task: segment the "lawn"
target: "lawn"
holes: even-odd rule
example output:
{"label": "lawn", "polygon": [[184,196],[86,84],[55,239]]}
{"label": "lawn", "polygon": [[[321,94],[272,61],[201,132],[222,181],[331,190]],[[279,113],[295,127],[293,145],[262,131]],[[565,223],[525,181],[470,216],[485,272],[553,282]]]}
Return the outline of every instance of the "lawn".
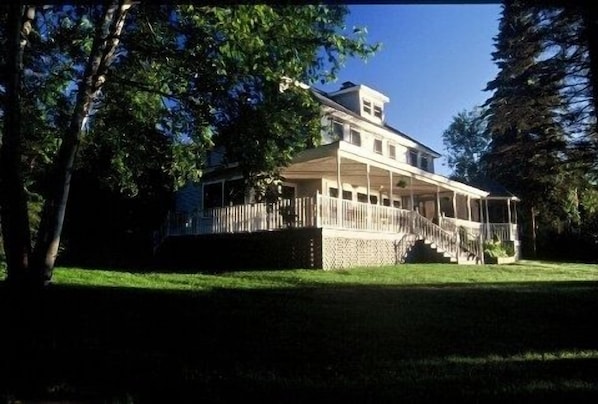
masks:
{"label": "lawn", "polygon": [[555,401],[598,402],[598,333],[594,326],[598,305],[598,266],[525,261],[517,265],[496,266],[416,265],[336,271],[297,270],[236,272],[213,274],[135,273],[64,268],[56,270],[54,285],[34,302],[17,306],[0,287],[0,306],[7,321],[0,342],[7,350],[7,360],[0,363],[0,399],[65,400],[104,402],[231,402],[246,400],[301,402],[311,401],[354,402],[456,402]]}

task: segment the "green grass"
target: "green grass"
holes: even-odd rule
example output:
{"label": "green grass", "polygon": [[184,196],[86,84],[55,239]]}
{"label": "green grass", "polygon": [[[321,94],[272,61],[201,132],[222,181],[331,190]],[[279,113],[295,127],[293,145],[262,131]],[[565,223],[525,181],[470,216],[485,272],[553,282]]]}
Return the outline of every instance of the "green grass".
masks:
{"label": "green grass", "polygon": [[374,268],[354,268],[347,270],[322,271],[318,270],[239,271],[216,274],[140,273],[73,268],[58,268],[55,273],[54,282],[61,285],[85,285],[180,290],[207,291],[220,288],[245,289],[282,288],[359,285],[382,285],[389,286],[435,284],[471,284],[521,282],[543,282],[589,280],[598,280],[598,265],[553,263],[534,261],[523,261],[517,264],[505,265],[465,266],[438,264],[411,264]]}
{"label": "green grass", "polygon": [[262,402],[522,402],[598,402],[598,332],[594,327],[598,304],[598,267],[591,265],[523,261],[517,265],[493,266],[415,265],[330,271],[301,270],[236,272],[213,274],[134,273],[68,268],[58,268],[52,288],[21,307],[0,287],[0,307],[6,319],[0,343],[6,350],[6,360],[0,361],[0,400],[48,400],[108,402],[232,402],[258,400]]}

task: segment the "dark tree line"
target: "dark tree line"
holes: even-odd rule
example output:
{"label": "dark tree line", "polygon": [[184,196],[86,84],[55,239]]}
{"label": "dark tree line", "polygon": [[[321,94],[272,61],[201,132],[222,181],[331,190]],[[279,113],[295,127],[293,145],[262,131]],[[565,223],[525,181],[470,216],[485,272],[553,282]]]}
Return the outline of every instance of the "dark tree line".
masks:
{"label": "dark tree line", "polygon": [[[595,72],[595,43],[591,35],[597,23],[594,12],[580,3],[539,2],[518,0],[504,1],[493,58],[499,69],[497,77],[488,83],[486,90],[492,93],[477,115],[469,115],[465,112],[457,116],[442,137],[449,153],[449,163],[456,175],[466,180],[473,180],[467,176],[489,177],[499,182],[522,199],[521,213],[526,251],[530,256],[544,256],[557,250],[567,250],[573,244],[585,246],[569,253],[567,258],[573,258],[577,255],[596,256],[595,243],[598,239],[598,233],[595,228],[598,197],[598,136],[596,132],[596,95],[594,81],[598,76]],[[475,153],[469,148],[472,144],[476,146]],[[470,168],[463,170],[464,164]]]}

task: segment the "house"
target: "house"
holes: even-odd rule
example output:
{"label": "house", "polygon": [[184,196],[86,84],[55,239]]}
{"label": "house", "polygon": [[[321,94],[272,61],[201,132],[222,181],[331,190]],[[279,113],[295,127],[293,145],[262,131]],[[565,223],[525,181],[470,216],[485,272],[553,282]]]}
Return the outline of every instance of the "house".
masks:
{"label": "house", "polygon": [[[496,194],[489,190],[456,181],[435,173],[435,161],[440,154],[413,138],[387,124],[385,110],[389,97],[367,86],[345,81],[338,91],[328,93],[315,89],[310,89],[321,104],[323,129],[321,145],[298,153],[290,165],[282,170],[283,182],[273,185],[277,199],[259,202],[253,192],[245,192],[241,175],[233,166],[221,167],[216,149],[210,157],[210,164],[200,184],[189,184],[176,195],[175,209],[169,214],[161,236],[159,250],[162,256],[184,261],[187,266],[320,268],[327,269],[357,266],[375,266],[414,261],[467,263],[484,263],[482,242],[492,236],[512,245],[518,255],[519,247],[516,206],[519,198],[507,193]],[[222,247],[227,254],[213,254]]]}

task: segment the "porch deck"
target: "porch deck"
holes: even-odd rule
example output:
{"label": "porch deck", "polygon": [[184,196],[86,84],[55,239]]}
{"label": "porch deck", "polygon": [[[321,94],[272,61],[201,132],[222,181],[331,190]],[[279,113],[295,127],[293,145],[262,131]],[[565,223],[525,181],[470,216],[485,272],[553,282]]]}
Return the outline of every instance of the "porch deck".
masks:
{"label": "porch deck", "polygon": [[258,203],[208,209],[190,214],[169,214],[162,230],[162,236],[198,235],[232,233],[248,233],[279,230],[291,228],[329,228],[382,233],[414,233],[416,229],[431,227],[442,229],[445,233],[455,234],[460,227],[476,238],[480,235],[485,239],[495,236],[502,240],[509,241],[517,239],[517,225],[506,223],[483,223],[445,217],[436,220],[439,224],[431,221],[413,211],[385,206],[339,199],[318,194],[314,197],[307,197],[282,200],[272,203]]}

